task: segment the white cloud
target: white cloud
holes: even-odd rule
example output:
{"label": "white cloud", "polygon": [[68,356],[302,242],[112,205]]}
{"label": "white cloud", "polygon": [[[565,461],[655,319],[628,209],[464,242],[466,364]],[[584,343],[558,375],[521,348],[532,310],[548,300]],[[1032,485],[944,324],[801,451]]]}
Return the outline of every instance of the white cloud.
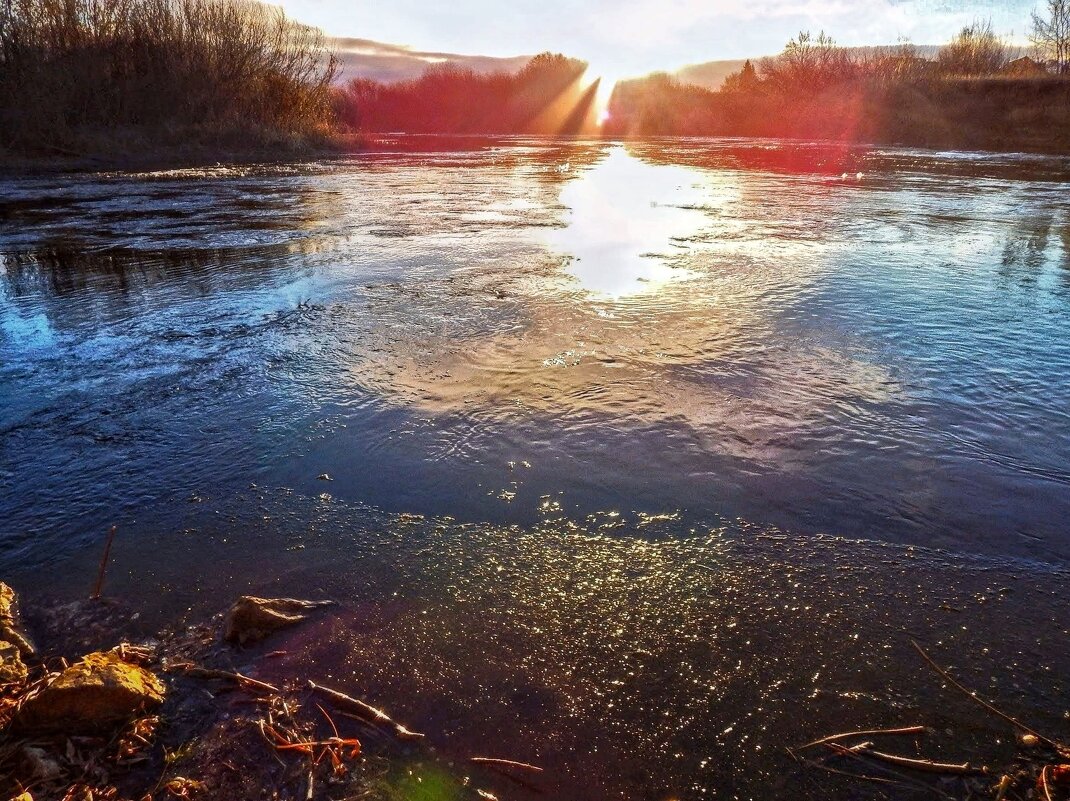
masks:
{"label": "white cloud", "polygon": [[629,74],[724,58],[741,58],[778,52],[789,37],[801,30],[824,30],[844,45],[889,44],[904,36],[920,44],[941,43],[974,17],[991,18],[998,31],[1023,33],[1034,0],[722,0],[513,0],[504,3],[499,0],[391,0],[282,0],[289,13],[341,36],[352,36],[410,45],[416,49],[507,56],[549,49],[575,55]]}

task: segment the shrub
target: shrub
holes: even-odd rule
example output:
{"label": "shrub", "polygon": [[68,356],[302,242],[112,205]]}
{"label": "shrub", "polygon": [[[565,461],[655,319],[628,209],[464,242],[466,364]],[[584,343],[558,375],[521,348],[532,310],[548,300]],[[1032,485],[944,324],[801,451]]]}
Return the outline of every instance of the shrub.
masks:
{"label": "shrub", "polygon": [[23,149],[76,146],[86,137],[116,129],[133,128],[155,139],[190,135],[209,139],[279,139],[322,135],[330,118],[330,86],[336,67],[319,31],[288,19],[280,9],[247,0],[0,0],[0,144]]}

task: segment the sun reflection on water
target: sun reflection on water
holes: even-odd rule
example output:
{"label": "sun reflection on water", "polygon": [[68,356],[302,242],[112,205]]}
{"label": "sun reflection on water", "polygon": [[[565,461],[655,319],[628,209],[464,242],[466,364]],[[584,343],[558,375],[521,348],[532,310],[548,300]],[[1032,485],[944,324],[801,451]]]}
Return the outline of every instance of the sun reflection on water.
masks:
{"label": "sun reflection on water", "polygon": [[[575,433],[613,419],[617,425],[685,424],[696,438],[692,447],[759,464],[781,464],[795,452],[795,442],[848,408],[863,408],[888,401],[902,392],[894,376],[862,346],[847,348],[780,335],[782,312],[834,264],[835,249],[813,239],[815,205],[827,212],[827,197],[786,207],[773,179],[666,164],[637,156],[632,147],[617,146],[555,181],[541,201],[558,215],[558,226],[536,228],[528,241],[535,251],[497,266],[482,260],[472,274],[492,290],[513,323],[468,336],[421,334],[419,341],[393,342],[390,356],[358,361],[353,369],[361,384],[393,402],[438,414],[462,414],[474,430],[459,433],[466,450],[498,428],[538,414]],[[412,302],[441,310],[444,299],[429,287],[426,298],[399,298],[398,318],[412,316]],[[822,191],[826,189],[800,187],[800,198]],[[517,176],[530,195],[530,178]],[[456,455],[456,442],[443,453]]]}
{"label": "sun reflection on water", "polygon": [[690,277],[694,274],[682,267],[679,257],[691,249],[690,240],[700,233],[708,220],[699,209],[706,197],[693,172],[679,167],[647,164],[628,155],[623,147],[615,147],[605,159],[577,179],[567,184],[561,194],[561,203],[568,208],[566,227],[554,231],[547,239],[549,247],[568,256],[569,270],[589,292],[618,297],[652,291],[667,282]]}

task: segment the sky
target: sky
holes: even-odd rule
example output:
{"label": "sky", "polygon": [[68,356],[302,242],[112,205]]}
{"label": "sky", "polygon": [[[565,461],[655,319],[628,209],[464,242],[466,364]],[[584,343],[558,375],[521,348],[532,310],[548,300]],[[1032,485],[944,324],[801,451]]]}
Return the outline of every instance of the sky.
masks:
{"label": "sky", "polygon": [[826,31],[844,46],[895,44],[902,36],[917,44],[941,44],[974,19],[991,19],[997,31],[1024,43],[1033,0],[280,0],[290,17],[322,28],[328,35],[366,38],[426,50],[493,56],[515,56],[549,50],[588,60],[592,72],[614,79],[714,60],[746,58],[778,53],[788,39],[801,30]]}

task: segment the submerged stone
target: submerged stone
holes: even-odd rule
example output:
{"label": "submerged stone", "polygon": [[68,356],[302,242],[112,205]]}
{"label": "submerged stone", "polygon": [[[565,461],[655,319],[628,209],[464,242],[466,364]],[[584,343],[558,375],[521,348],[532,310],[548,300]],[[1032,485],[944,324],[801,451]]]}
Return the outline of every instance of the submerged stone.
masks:
{"label": "submerged stone", "polygon": [[165,697],[165,687],[157,677],[143,668],[124,661],[114,652],[88,654],[80,661],[70,666],[43,688],[40,693],[25,702],[17,715],[16,724],[22,729],[60,729],[66,732],[95,731],[124,721],[137,714],[160,705]]}
{"label": "submerged stone", "polygon": [[0,641],[0,685],[21,683],[27,678],[28,670],[21,657],[21,652],[19,648],[10,642]]}
{"label": "submerged stone", "polygon": [[5,583],[0,582],[0,642],[9,643],[17,648],[22,656],[31,656],[35,653],[35,649],[25,634],[19,627],[18,615],[17,596],[13,589]]}
{"label": "submerged stone", "polygon": [[225,640],[242,644],[262,640],[275,631],[305,620],[310,612],[316,609],[333,605],[332,601],[320,601],[316,602],[285,598],[279,599],[266,599],[253,596],[241,596],[227,613],[224,635]]}

